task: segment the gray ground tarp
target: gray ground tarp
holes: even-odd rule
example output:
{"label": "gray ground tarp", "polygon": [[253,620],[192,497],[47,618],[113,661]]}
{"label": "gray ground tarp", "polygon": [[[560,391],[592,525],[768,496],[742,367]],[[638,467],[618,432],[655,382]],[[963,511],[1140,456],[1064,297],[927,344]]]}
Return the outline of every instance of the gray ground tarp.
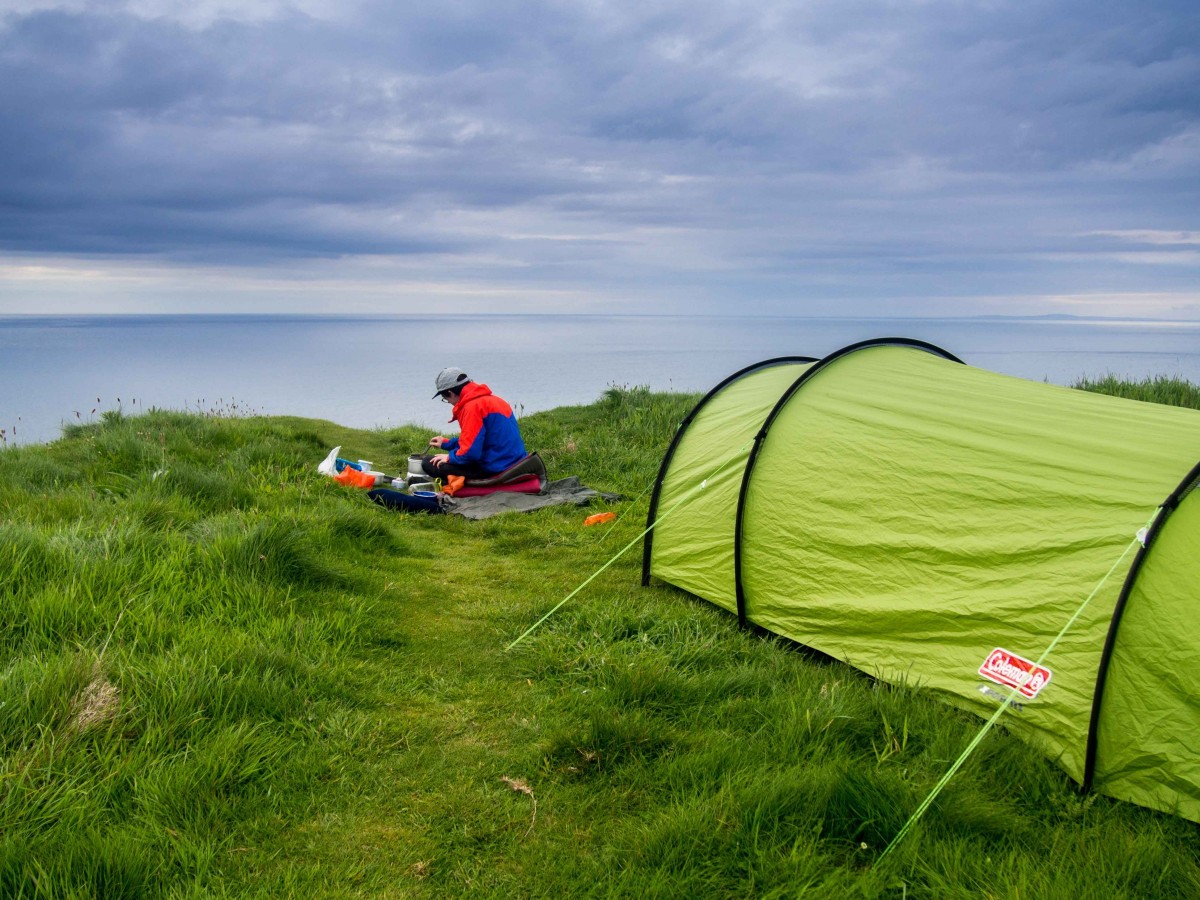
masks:
{"label": "gray ground tarp", "polygon": [[622,499],[621,495],[598,492],[583,485],[575,475],[561,479],[548,482],[539,494],[526,494],[511,492],[500,492],[478,497],[451,498],[446,501],[444,511],[449,514],[459,515],[472,520],[481,520],[507,512],[526,512],[550,506],[565,505],[585,506],[594,499],[615,500]]}

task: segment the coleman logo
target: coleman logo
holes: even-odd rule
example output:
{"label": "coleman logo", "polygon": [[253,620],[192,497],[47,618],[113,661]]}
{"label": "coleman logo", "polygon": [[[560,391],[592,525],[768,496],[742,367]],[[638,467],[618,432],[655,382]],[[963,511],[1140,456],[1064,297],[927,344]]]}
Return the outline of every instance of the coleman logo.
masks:
{"label": "coleman logo", "polygon": [[980,675],[1003,686],[1017,689],[1020,695],[1030,699],[1034,698],[1051,679],[1052,675],[1051,671],[1006,650],[999,648],[992,651],[978,670]]}

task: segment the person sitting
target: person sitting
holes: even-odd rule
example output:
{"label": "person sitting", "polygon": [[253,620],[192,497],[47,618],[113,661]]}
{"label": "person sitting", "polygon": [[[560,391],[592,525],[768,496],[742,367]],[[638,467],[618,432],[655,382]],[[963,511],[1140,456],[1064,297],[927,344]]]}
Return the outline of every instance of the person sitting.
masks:
{"label": "person sitting", "polygon": [[524,458],[527,454],[516,419],[509,404],[493,393],[487,385],[474,382],[460,368],[450,367],[442,370],[435,380],[435,396],[454,406],[451,421],[458,421],[460,428],[459,436],[448,438],[438,435],[430,439],[429,445],[445,452],[424,457],[422,467],[426,474],[436,478],[445,478],[452,475],[483,479],[504,471]]}

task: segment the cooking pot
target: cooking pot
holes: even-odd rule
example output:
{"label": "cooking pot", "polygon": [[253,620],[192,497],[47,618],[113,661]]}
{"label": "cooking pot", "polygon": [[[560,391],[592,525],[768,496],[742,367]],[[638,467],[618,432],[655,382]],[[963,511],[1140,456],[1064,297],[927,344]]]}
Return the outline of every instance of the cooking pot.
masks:
{"label": "cooking pot", "polygon": [[408,459],[408,468],[407,470],[409,475],[426,475],[422,466],[423,457],[420,455],[410,455]]}

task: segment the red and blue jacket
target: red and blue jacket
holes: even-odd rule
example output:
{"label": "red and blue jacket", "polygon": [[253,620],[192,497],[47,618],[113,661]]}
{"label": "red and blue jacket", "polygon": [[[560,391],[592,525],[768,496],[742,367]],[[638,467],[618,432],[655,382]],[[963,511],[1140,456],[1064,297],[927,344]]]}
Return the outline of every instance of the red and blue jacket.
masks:
{"label": "red and blue jacket", "polygon": [[440,449],[449,454],[449,462],[459,464],[473,464],[490,473],[501,472],[518,462],[527,455],[517,422],[508,403],[493,394],[487,385],[471,382],[463,387],[459,400],[454,406],[452,420],[459,422],[461,434],[444,442]]}

